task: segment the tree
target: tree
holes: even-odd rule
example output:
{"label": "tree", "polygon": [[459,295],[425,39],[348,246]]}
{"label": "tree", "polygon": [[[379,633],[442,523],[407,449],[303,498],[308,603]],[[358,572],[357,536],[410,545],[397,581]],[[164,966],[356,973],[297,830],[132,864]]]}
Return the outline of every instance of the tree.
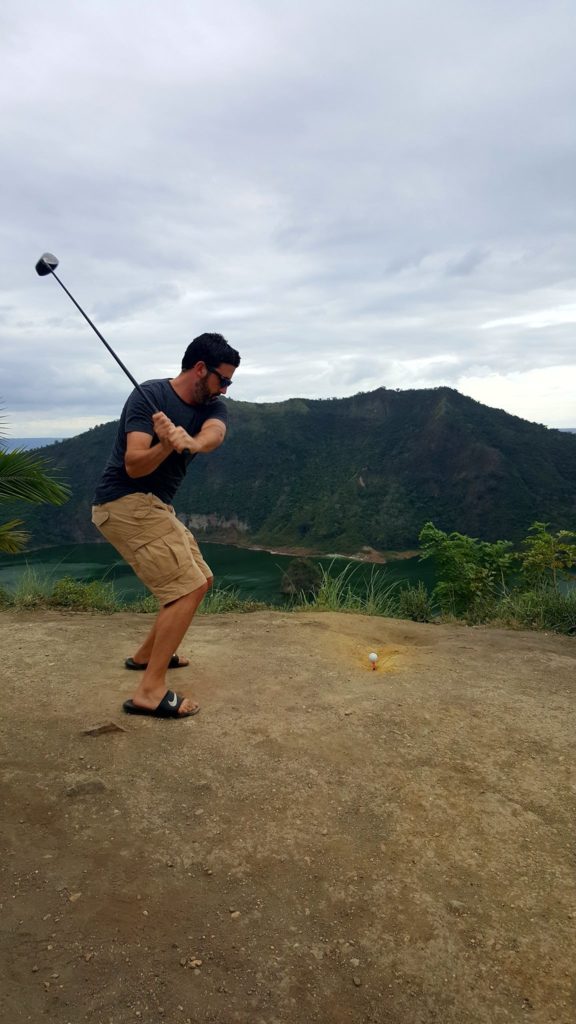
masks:
{"label": "tree", "polygon": [[420,531],[421,560],[429,558],[434,560],[438,568],[439,580],[433,592],[433,597],[443,610],[458,614],[478,611],[506,593],[507,585],[514,573],[516,557],[509,541],[486,542],[455,532],[447,534],[428,521]]}
{"label": "tree", "polygon": [[531,525],[528,536],[523,541],[524,550],[520,555],[524,576],[530,585],[542,588],[550,587],[557,592],[559,588],[559,581],[569,579],[571,571],[576,564],[576,535],[573,531],[561,530],[555,533],[548,532],[549,524],[537,521]]}
{"label": "tree", "polygon": [[[34,454],[20,449],[9,452],[2,447],[2,436],[0,433],[0,503],[4,504],[19,501],[37,504],[42,503],[60,505],[67,501],[70,495],[69,488],[48,475],[46,462]],[[21,519],[15,518],[0,524],[0,552],[14,554],[22,550],[28,539],[28,534],[20,528],[23,524]]]}

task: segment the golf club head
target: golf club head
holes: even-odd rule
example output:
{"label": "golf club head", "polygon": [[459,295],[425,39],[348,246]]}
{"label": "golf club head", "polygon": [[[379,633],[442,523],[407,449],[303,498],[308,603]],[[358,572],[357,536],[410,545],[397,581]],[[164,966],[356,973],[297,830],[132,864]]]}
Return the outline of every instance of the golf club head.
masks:
{"label": "golf club head", "polygon": [[36,271],[39,276],[46,276],[58,267],[59,261],[52,253],[44,253],[35,266]]}

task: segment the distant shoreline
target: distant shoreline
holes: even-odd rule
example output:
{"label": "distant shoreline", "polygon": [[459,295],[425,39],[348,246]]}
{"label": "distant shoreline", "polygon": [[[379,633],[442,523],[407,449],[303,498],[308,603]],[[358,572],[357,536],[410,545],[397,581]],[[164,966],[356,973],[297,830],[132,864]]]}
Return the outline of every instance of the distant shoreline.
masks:
{"label": "distant shoreline", "polygon": [[[407,560],[416,557],[421,553],[417,550],[393,551],[380,551],[367,546],[353,553],[345,552],[324,552],[315,548],[300,546],[276,546],[245,544],[217,538],[210,538],[202,536],[199,531],[194,535],[199,544],[215,544],[238,549],[295,558],[336,559],[355,561],[363,563],[384,564],[393,561]],[[44,545],[39,545],[29,549],[24,552],[27,556],[56,547],[89,544],[108,544],[105,539],[99,536],[90,539],[73,541],[69,540],[64,540]],[[11,561],[15,556],[10,556]]]}
{"label": "distant shoreline", "polygon": [[396,561],[408,559],[418,556],[420,552],[416,550],[398,551],[379,551],[367,546],[354,553],[332,552],[322,552],[312,548],[302,547],[271,547],[263,545],[248,545],[203,539],[205,543],[223,543],[241,549],[264,552],[269,554],[305,558],[340,559],[369,563],[384,564],[390,561]]}

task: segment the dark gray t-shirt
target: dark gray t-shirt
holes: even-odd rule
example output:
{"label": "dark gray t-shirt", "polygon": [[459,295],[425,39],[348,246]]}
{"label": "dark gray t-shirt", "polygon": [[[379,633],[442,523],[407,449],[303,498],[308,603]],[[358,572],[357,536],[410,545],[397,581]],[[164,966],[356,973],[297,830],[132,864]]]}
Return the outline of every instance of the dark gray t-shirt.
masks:
{"label": "dark gray t-shirt", "polygon": [[[134,390],[123,408],[114,445],[94,495],[93,504],[102,504],[133,493],[152,493],[165,502],[170,504],[185,474],[187,466],[194,457],[172,452],[151,474],[138,478],[130,478],[126,471],[124,461],[127,445],[126,434],[134,431],[146,433],[153,437],[152,446],[160,442],[154,433],[150,409],[137,390]],[[192,405],[181,399],[172,388],[169,379],[145,381],[141,387],[158,410],[164,412],[176,426],[182,426],[192,436],[198,433],[205,421],[209,419],[220,419],[226,426],[228,413],[224,400],[218,398],[204,405]]]}

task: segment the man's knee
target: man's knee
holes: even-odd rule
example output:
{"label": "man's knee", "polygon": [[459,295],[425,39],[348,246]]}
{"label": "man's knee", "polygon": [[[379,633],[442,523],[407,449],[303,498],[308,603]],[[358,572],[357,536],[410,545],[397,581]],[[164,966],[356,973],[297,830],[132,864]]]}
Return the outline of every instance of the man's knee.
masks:
{"label": "man's knee", "polygon": [[206,578],[204,581],[194,592],[195,595],[201,595],[201,598],[203,598],[209,590],[212,585],[213,581],[213,577]]}
{"label": "man's knee", "polygon": [[203,598],[210,588],[213,577],[204,580],[202,584],[201,583],[197,589],[193,592],[196,596],[201,595]]}
{"label": "man's knee", "polygon": [[209,589],[211,584],[208,580],[204,580],[198,587],[170,600],[164,602],[164,607],[168,607],[180,602],[186,602],[196,604],[202,600]]}

